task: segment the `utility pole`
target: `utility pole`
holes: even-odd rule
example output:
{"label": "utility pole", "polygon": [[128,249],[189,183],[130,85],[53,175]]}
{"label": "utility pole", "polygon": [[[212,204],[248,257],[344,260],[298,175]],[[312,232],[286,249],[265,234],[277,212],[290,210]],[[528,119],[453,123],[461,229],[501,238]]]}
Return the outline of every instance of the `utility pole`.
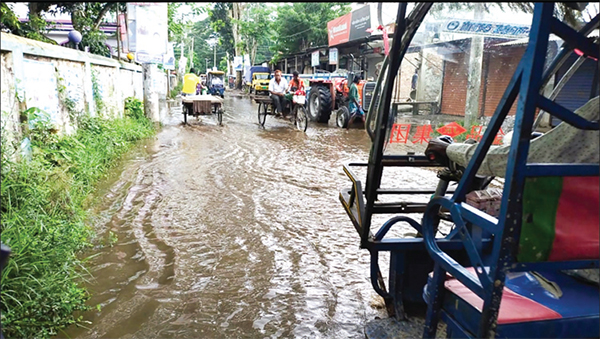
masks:
{"label": "utility pole", "polygon": [[214,47],[214,57],[213,70],[216,66],[216,46],[217,44],[215,40]]}
{"label": "utility pole", "polygon": [[192,41],[190,49],[190,68],[194,66],[193,63],[193,58],[194,54],[193,49],[194,42],[194,38],[192,38]]}
{"label": "utility pole", "polygon": [[117,51],[119,63],[121,60],[121,41],[120,37],[121,33],[121,27],[119,17],[119,4],[118,4],[114,7],[116,7],[117,27]]}
{"label": "utility pole", "polygon": [[[469,131],[479,117],[479,102],[481,83],[483,57],[484,37],[480,35],[474,35],[471,39],[471,44],[468,69],[468,86],[466,96],[466,100],[464,124]],[[474,19],[479,20],[483,19],[484,9],[483,5],[477,2],[474,6]]]}

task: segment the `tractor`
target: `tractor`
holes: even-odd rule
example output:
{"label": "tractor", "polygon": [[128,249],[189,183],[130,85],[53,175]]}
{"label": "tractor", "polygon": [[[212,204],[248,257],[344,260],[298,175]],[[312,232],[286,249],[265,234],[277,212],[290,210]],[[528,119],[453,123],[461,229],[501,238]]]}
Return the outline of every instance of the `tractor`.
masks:
{"label": "tractor", "polygon": [[[308,114],[311,121],[315,121],[323,123],[328,123],[332,111],[336,111],[336,124],[340,127],[346,127],[350,116],[348,104],[349,85],[356,74],[348,71],[347,76],[333,74],[329,79],[309,79],[309,83],[310,89],[308,95]],[[366,110],[371,98],[375,83],[369,83],[362,79],[358,84],[359,98],[360,105]],[[366,92],[362,89],[368,89]]]}

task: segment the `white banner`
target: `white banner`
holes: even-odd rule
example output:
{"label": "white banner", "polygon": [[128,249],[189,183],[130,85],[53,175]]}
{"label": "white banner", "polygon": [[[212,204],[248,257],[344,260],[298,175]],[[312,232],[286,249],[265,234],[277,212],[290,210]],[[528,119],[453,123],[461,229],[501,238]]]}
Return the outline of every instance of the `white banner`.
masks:
{"label": "white banner", "polygon": [[185,74],[187,70],[187,59],[185,56],[181,56],[181,57],[179,60],[179,64],[178,73],[181,74]]}
{"label": "white banner", "polygon": [[235,56],[234,58],[233,67],[234,71],[243,71],[243,57],[241,56]]}
{"label": "white banner", "polygon": [[168,43],[167,53],[164,55],[163,68],[169,70],[174,70],[175,68],[174,46],[174,45],[173,41]]}
{"label": "white banner", "polygon": [[316,51],[312,52],[311,66],[314,67],[319,66],[319,51]]}
{"label": "white banner", "polygon": [[136,61],[140,63],[163,63],[165,54],[167,54],[168,28],[167,9],[167,3],[128,3],[128,19],[130,39],[130,50],[135,51]]}
{"label": "white banner", "polygon": [[338,49],[336,48],[330,48],[329,51],[329,64],[332,65],[337,65],[338,63]]}

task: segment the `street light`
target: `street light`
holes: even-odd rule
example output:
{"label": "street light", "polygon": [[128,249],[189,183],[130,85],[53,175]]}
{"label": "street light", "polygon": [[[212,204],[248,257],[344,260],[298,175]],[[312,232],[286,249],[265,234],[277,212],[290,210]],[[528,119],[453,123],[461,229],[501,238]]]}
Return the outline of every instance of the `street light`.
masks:
{"label": "street light", "polygon": [[214,50],[214,54],[213,67],[216,67],[216,47],[218,40],[217,40],[218,38],[216,33],[212,33],[207,41],[208,42],[210,46],[212,46]]}

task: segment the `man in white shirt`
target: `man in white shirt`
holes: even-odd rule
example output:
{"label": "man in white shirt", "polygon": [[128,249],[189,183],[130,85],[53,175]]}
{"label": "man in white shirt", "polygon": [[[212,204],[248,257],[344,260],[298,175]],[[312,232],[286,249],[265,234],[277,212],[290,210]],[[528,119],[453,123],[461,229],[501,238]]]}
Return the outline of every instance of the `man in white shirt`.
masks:
{"label": "man in white shirt", "polygon": [[281,77],[281,71],[277,69],[274,73],[274,78],[271,79],[269,83],[269,88],[270,96],[275,104],[276,108],[278,114],[282,114],[284,108],[287,102],[284,96],[284,93],[288,85],[287,81]]}

